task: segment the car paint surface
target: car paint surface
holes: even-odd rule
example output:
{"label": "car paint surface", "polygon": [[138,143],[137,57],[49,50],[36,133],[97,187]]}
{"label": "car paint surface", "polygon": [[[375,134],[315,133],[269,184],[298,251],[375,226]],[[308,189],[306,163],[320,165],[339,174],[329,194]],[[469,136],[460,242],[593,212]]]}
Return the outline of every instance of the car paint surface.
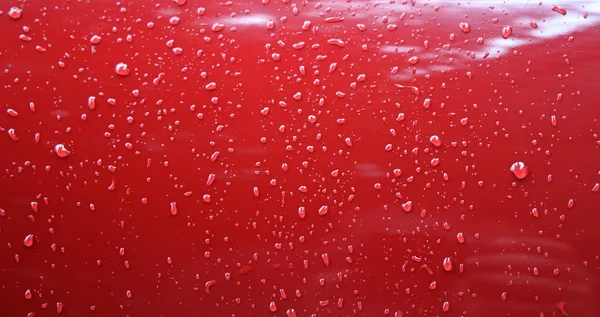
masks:
{"label": "car paint surface", "polygon": [[358,1],[263,0],[259,1],[78,1],[4,1],[0,10],[0,61],[2,68],[0,95],[0,316],[600,316],[600,188],[599,141],[600,4],[596,1]]}

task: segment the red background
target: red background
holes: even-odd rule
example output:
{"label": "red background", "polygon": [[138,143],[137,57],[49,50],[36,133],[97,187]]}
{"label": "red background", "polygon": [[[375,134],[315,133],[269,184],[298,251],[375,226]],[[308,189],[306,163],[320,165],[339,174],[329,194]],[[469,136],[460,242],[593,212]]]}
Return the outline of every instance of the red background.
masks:
{"label": "red background", "polygon": [[[568,14],[563,15],[548,2],[365,1],[190,1],[182,5],[169,1],[4,1],[1,17],[0,136],[0,316],[55,316],[60,302],[63,316],[295,316],[523,316],[600,316],[599,193],[592,190],[600,180],[598,78],[600,55],[600,7],[596,1],[561,3]],[[519,160],[528,166],[528,176],[520,181],[509,170]],[[115,65],[127,63],[129,76],[116,75]],[[53,150],[62,143],[71,153],[62,159]],[[10,7],[24,8],[20,19],[9,18]],[[441,147],[430,144],[432,134],[440,137]],[[507,24],[513,29],[507,40],[501,36]],[[465,34],[458,25],[466,21],[472,30]],[[88,108],[88,97],[96,96],[96,108]],[[442,267],[447,256],[453,265],[449,272]],[[23,245],[28,234],[33,234],[33,246]],[[94,34],[102,38],[96,45],[89,42]],[[405,212],[402,205],[411,201],[412,210]],[[176,26],[169,22],[174,15],[181,19]],[[11,128],[19,139],[10,139]],[[210,173],[216,180],[207,186]]]}

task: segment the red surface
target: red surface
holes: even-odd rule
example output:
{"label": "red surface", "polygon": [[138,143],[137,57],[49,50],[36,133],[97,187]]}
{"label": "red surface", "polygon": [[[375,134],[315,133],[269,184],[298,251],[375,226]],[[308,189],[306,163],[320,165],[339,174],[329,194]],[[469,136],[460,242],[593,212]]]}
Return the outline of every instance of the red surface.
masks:
{"label": "red surface", "polygon": [[[1,43],[0,167],[0,316],[54,316],[62,304],[62,316],[564,316],[600,316],[599,201],[599,139],[598,74],[600,62],[599,2],[563,1],[564,15],[549,2],[411,1],[364,2],[360,1],[189,1],[181,6],[172,1],[4,1],[0,17]],[[519,181],[509,169],[514,162],[524,162],[529,173]],[[114,67],[125,62],[130,74],[120,77]],[[9,17],[12,6],[24,9],[19,20]],[[60,143],[71,153],[62,159],[54,149]],[[429,141],[434,134],[442,141],[438,148]],[[88,107],[89,97],[95,96],[95,109]],[[170,25],[173,15],[181,18],[178,25]]]}

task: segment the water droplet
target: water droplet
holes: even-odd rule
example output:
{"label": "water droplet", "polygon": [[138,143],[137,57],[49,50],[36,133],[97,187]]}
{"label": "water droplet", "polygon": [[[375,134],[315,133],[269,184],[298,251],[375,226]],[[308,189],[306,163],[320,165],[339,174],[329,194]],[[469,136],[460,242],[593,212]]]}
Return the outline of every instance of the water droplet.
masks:
{"label": "water droplet", "polygon": [[461,21],[460,26],[461,31],[465,33],[469,33],[471,30],[471,29],[470,25],[466,22],[462,22]]}
{"label": "water droplet", "polygon": [[502,29],[502,37],[505,39],[509,38],[512,33],[512,27],[508,25]]}
{"label": "water droplet", "polygon": [[210,289],[215,283],[216,285],[216,280],[211,280],[205,283],[205,289],[204,289],[206,294],[210,294],[211,293]]}
{"label": "water droplet", "polygon": [[323,216],[327,214],[328,212],[328,206],[321,206],[318,211],[318,214],[321,216]]}
{"label": "water droplet", "polygon": [[90,39],[90,43],[93,44],[97,44],[101,41],[102,37],[97,35],[93,35]]}
{"label": "water droplet", "polygon": [[443,267],[445,271],[451,271],[452,269],[452,261],[450,257],[446,257],[443,261]]}
{"label": "water droplet", "polygon": [[287,317],[297,317],[296,313],[294,309],[288,309],[286,313],[287,315]]}
{"label": "water droplet", "polygon": [[208,83],[205,87],[206,90],[209,91],[215,90],[217,88],[217,84],[214,82],[210,82],[212,83]]}
{"label": "water droplet", "polygon": [[327,40],[327,43],[335,46],[342,47],[342,48],[346,46],[346,44],[343,40],[335,38],[334,38]]}
{"label": "water droplet", "polygon": [[538,212],[537,208],[533,208],[531,212],[531,215],[535,218],[539,218],[539,210]]}
{"label": "water droplet", "polygon": [[522,162],[516,162],[511,166],[510,170],[514,175],[516,177],[519,179],[524,179],[528,174],[528,167]]}
{"label": "water droplet", "polygon": [[461,244],[463,244],[465,241],[464,234],[461,232],[460,231],[457,235],[457,241]]}
{"label": "water droplet", "polygon": [[92,96],[88,97],[88,107],[90,110],[94,110],[96,106],[96,98],[95,96]]}
{"label": "water droplet", "polygon": [[425,98],[423,102],[423,106],[425,109],[429,109],[431,105],[431,99],[429,98]]}
{"label": "water droplet", "polygon": [[443,312],[448,312],[450,310],[450,306],[449,301],[448,303],[447,301],[443,303],[442,308]]}
{"label": "water droplet", "polygon": [[322,255],[322,259],[325,266],[328,267],[329,267],[330,263],[330,261],[329,257],[327,253],[323,253]]}
{"label": "water droplet", "polygon": [[417,56],[413,56],[408,59],[408,63],[412,65],[416,65],[419,61],[419,58]]}
{"label": "water droplet", "polygon": [[348,137],[346,138],[345,139],[345,143],[346,143],[348,147],[352,147],[353,145],[353,144],[352,140]]}
{"label": "water droplet", "polygon": [[568,314],[565,309],[566,302],[562,301],[558,303],[557,302],[556,306],[559,311],[560,311],[563,316],[568,316]]}
{"label": "water droplet", "polygon": [[34,241],[34,236],[33,234],[29,234],[24,238],[23,245],[27,247],[31,247],[33,245]]}
{"label": "water droplet", "polygon": [[430,137],[430,141],[434,146],[439,147],[441,147],[442,143],[442,142],[438,136],[437,135],[433,135]]}
{"label": "water droplet", "polygon": [[7,131],[7,132],[10,138],[14,141],[18,141],[19,139],[19,138],[16,134],[15,129],[11,128]]}
{"label": "water droplet", "polygon": [[179,24],[181,20],[178,16],[174,16],[169,19],[169,23],[174,26]]}
{"label": "water droplet", "polygon": [[55,153],[61,158],[65,158],[69,156],[70,155],[70,151],[66,149],[66,147],[62,144],[57,144],[54,148]]}
{"label": "water droplet", "polygon": [[222,24],[218,23],[214,23],[211,28],[213,32],[218,32],[224,29],[225,26]]}
{"label": "water droplet", "polygon": [[22,9],[17,7],[11,7],[8,12],[9,17],[15,20],[20,19],[22,15]]}
{"label": "water droplet", "polygon": [[329,17],[324,20],[325,23],[335,23],[344,21],[344,18],[342,17]]}
{"label": "water droplet", "polygon": [[559,6],[555,5],[553,5],[552,10],[553,11],[559,13],[563,15],[566,15],[567,13],[566,9],[563,8]]}
{"label": "water droplet", "polygon": [[213,184],[216,179],[216,175],[214,174],[209,174],[208,178],[206,182],[207,187],[208,186],[211,186]]}
{"label": "water droplet", "polygon": [[269,309],[271,312],[275,312],[277,311],[277,307],[274,301],[271,301],[269,305]]}
{"label": "water droplet", "polygon": [[118,63],[115,67],[115,71],[118,75],[123,76],[128,76],[130,72],[130,71],[127,64],[123,63]]}

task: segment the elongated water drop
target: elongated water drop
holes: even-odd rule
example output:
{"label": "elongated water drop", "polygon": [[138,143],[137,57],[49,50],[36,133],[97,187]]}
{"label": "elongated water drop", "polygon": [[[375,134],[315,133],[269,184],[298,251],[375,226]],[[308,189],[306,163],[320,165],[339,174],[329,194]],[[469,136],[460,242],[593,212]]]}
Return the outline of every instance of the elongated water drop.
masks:
{"label": "elongated water drop", "polygon": [[509,38],[512,33],[512,27],[508,25],[502,29],[502,37],[505,39]]}
{"label": "elongated water drop", "polygon": [[29,234],[24,238],[23,245],[27,247],[31,247],[33,244],[34,240],[34,236],[33,234]]}
{"label": "elongated water drop", "polygon": [[450,257],[446,257],[443,261],[443,267],[445,271],[451,271],[452,269],[452,261]]}
{"label": "elongated water drop", "polygon": [[567,13],[566,9],[563,8],[559,6],[555,5],[552,7],[552,11],[559,13],[562,15],[566,15]]}

